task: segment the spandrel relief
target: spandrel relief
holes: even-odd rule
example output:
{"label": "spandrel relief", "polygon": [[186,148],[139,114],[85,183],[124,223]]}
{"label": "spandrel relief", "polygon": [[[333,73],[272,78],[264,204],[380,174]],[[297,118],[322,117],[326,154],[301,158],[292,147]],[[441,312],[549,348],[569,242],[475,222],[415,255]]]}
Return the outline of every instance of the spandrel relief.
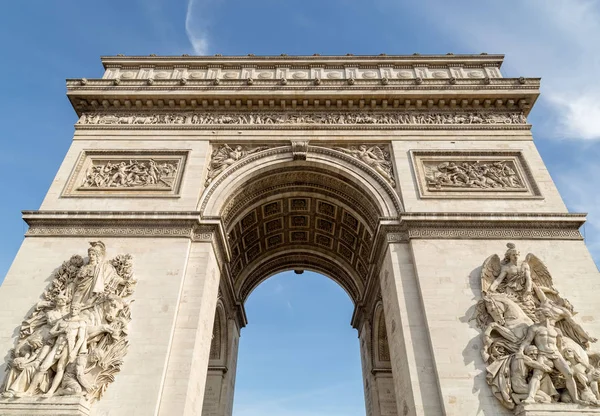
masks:
{"label": "spandrel relief", "polygon": [[90,243],[87,260],[76,254],[62,264],[52,277],[52,281],[31,313],[22,323],[15,348],[11,352],[6,375],[0,391],[1,397],[13,399],[23,397],[82,396],[90,402],[100,399],[119,371],[128,348],[128,325],[131,320],[130,305],[136,282],[133,276],[131,255],[119,255],[111,260],[106,258],[106,246],[100,241]]}
{"label": "spandrel relief", "polygon": [[205,186],[209,185],[211,181],[215,178],[222,172],[235,163],[245,158],[251,154],[259,152],[267,149],[267,147],[255,147],[240,145],[233,145],[223,144],[215,147],[211,155]]}
{"label": "spandrel relief", "polygon": [[519,253],[514,244],[510,243],[502,260],[496,253],[484,261],[481,274],[482,300],[478,302],[474,318],[483,332],[483,342],[482,357],[487,366],[486,379],[495,397],[508,409],[516,409],[518,405],[538,403],[555,404],[559,410],[562,403],[574,403],[586,406],[600,407],[600,396],[598,385],[600,378],[600,353],[592,351],[591,344],[598,340],[588,333],[575,318],[576,313],[572,304],[560,294],[554,286],[552,276],[542,261],[532,253],[528,254],[523,262],[519,261]]}
{"label": "spandrel relief", "polygon": [[393,173],[393,165],[391,159],[390,153],[385,145],[362,145],[358,146],[350,146],[345,148],[341,147],[335,147],[334,149],[350,155],[354,157],[373,169],[394,187],[396,186]]}
{"label": "spandrel relief", "polygon": [[173,151],[84,151],[81,156],[76,166],[75,172],[70,179],[63,196],[174,196],[178,194],[184,167],[188,152]]}

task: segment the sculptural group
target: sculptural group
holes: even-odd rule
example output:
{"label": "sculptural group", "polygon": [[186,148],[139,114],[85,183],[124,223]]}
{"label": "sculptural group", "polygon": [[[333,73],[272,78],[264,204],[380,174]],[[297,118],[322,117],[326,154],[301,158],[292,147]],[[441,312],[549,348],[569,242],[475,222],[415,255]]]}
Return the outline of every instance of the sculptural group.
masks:
{"label": "sculptural group", "polygon": [[1,397],[7,399],[29,396],[80,395],[91,401],[99,399],[119,371],[128,346],[127,327],[131,319],[129,305],[136,282],[133,278],[131,255],[121,255],[112,260],[106,260],[106,248],[103,242],[98,241],[90,243],[87,262],[80,256],[74,255],[55,272],[51,283],[34,309],[21,326],[16,346],[11,352],[5,380],[0,389]]}
{"label": "sculptural group", "polygon": [[506,408],[513,409],[521,403],[574,403],[589,406],[600,406],[600,395],[598,383],[600,379],[600,353],[592,352],[590,347],[597,339],[589,335],[574,318],[576,314],[572,305],[554,288],[552,278],[546,266],[534,254],[528,254],[523,262],[519,263],[519,253],[514,244],[510,243],[502,261],[497,255],[490,256],[483,264],[481,277],[482,285],[482,299],[477,305],[475,318],[483,333],[483,345],[482,356],[487,366],[487,381],[496,397]]}
{"label": "sculptural group", "polygon": [[177,173],[178,165],[171,163],[158,163],[152,159],[145,161],[138,160],[120,161],[108,161],[104,163],[99,163],[91,165],[86,173],[81,188],[109,188],[132,187],[149,187],[170,188]]}
{"label": "sculptural group", "polygon": [[492,189],[512,189],[525,188],[519,178],[515,169],[509,161],[496,160],[491,162],[471,161],[449,161],[436,164],[433,166],[427,166],[426,179],[429,190],[441,190],[447,188],[469,188]]}

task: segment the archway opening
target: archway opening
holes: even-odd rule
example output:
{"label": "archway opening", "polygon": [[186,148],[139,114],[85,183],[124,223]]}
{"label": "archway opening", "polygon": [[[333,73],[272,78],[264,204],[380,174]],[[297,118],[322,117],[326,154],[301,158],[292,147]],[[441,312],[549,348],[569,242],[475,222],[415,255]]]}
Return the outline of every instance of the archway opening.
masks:
{"label": "archway opening", "polygon": [[238,416],[279,415],[300,415],[365,416],[364,396],[359,343],[356,330],[349,325],[354,307],[353,302],[341,287],[332,280],[315,272],[306,271],[298,275],[291,270],[274,275],[260,284],[248,298],[245,305],[250,324],[241,332],[233,415]]}

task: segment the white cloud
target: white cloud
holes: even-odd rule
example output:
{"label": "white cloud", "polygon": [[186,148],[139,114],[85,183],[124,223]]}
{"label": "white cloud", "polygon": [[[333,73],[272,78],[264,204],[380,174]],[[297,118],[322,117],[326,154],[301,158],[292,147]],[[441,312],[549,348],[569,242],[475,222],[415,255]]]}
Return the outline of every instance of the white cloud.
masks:
{"label": "white cloud", "polygon": [[472,51],[486,51],[492,53],[505,53],[507,58],[502,69],[511,76],[543,77],[541,98],[556,115],[557,123],[547,124],[552,129],[543,133],[551,136],[574,139],[600,139],[600,83],[594,81],[600,72],[600,18],[600,5],[597,1],[573,0],[566,2],[555,0],[536,0],[474,3],[470,1],[458,0],[450,2],[439,0],[426,0],[421,2],[423,15],[434,21],[434,25],[458,40]]}
{"label": "white cloud", "polygon": [[201,0],[188,0],[188,5],[186,14],[185,25],[186,32],[188,39],[197,55],[204,55],[208,54],[209,47],[208,34],[208,28],[209,24],[207,19],[204,14],[206,11],[206,3],[201,4]]}

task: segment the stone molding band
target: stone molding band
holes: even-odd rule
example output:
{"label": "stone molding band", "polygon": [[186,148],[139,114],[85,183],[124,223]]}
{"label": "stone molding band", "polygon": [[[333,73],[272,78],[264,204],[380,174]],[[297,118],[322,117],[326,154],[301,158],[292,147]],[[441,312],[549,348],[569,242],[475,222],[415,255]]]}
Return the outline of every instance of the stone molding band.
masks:
{"label": "stone molding band", "polygon": [[[380,220],[378,240],[390,242],[400,242],[412,239],[540,239],[581,240],[582,236],[578,231],[585,221],[585,214],[551,213],[547,214],[525,213],[506,214],[502,213],[451,213],[445,214],[423,213],[404,213],[399,217]],[[226,248],[223,226],[217,218],[206,220],[201,218],[200,212],[137,212],[133,213],[100,211],[79,213],[66,211],[23,211],[23,219],[30,227],[25,235],[29,237],[50,237],[54,236],[69,237],[91,236],[104,237],[128,237],[189,238],[195,241],[213,241],[216,237],[222,249]]]}

